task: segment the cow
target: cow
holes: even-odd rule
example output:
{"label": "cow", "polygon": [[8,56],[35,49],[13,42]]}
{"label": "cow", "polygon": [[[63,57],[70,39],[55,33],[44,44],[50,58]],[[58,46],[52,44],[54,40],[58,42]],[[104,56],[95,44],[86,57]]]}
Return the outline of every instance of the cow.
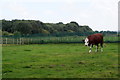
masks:
{"label": "cow", "polygon": [[91,35],[85,38],[85,40],[82,40],[85,42],[85,46],[89,46],[89,48],[90,46],[89,53],[91,53],[93,45],[96,45],[96,51],[94,52],[98,52],[99,43],[101,47],[101,52],[103,52],[103,35],[101,33],[97,33],[92,35]]}

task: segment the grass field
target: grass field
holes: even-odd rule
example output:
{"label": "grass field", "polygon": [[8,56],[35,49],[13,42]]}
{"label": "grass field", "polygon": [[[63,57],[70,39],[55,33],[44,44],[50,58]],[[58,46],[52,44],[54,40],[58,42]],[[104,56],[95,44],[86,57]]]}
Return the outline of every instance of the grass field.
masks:
{"label": "grass field", "polygon": [[3,78],[114,78],[118,77],[118,44],[116,43],[107,43],[104,48],[104,52],[99,52],[95,53],[95,46],[92,53],[90,55],[88,52],[89,48],[85,46],[82,44],[46,44],[20,45],[3,45],[3,69],[2,74],[3,72]]}

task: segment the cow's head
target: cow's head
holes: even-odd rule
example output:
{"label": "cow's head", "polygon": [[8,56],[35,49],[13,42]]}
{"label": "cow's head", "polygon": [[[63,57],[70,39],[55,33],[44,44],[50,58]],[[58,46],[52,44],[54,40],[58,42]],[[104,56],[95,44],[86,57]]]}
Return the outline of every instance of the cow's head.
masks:
{"label": "cow's head", "polygon": [[85,41],[85,46],[89,46],[89,39],[87,38],[85,38],[84,43]]}

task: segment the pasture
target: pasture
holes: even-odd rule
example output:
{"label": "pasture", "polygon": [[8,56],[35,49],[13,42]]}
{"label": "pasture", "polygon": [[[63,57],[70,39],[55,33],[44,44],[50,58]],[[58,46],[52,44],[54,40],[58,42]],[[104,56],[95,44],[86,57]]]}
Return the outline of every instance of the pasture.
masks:
{"label": "pasture", "polygon": [[91,54],[88,53],[89,47],[83,46],[85,45],[81,43],[77,43],[75,44],[38,44],[24,45],[20,45],[4,44],[2,48],[3,57],[2,58],[3,69],[2,74],[3,74],[2,77],[5,78],[114,78],[118,77],[118,43],[106,43],[104,49],[103,53],[99,52],[95,53],[95,45]]}

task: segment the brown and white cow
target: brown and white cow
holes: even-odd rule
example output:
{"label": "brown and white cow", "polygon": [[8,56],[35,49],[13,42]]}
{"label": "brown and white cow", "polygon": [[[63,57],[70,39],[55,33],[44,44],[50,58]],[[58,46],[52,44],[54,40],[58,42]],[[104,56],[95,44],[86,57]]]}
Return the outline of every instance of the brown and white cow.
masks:
{"label": "brown and white cow", "polygon": [[96,52],[98,52],[99,43],[101,47],[101,52],[103,52],[103,35],[101,33],[98,33],[91,35],[85,38],[84,43],[85,41],[85,45],[90,47],[89,53],[93,50],[91,48],[94,46],[92,45],[96,45]]}

